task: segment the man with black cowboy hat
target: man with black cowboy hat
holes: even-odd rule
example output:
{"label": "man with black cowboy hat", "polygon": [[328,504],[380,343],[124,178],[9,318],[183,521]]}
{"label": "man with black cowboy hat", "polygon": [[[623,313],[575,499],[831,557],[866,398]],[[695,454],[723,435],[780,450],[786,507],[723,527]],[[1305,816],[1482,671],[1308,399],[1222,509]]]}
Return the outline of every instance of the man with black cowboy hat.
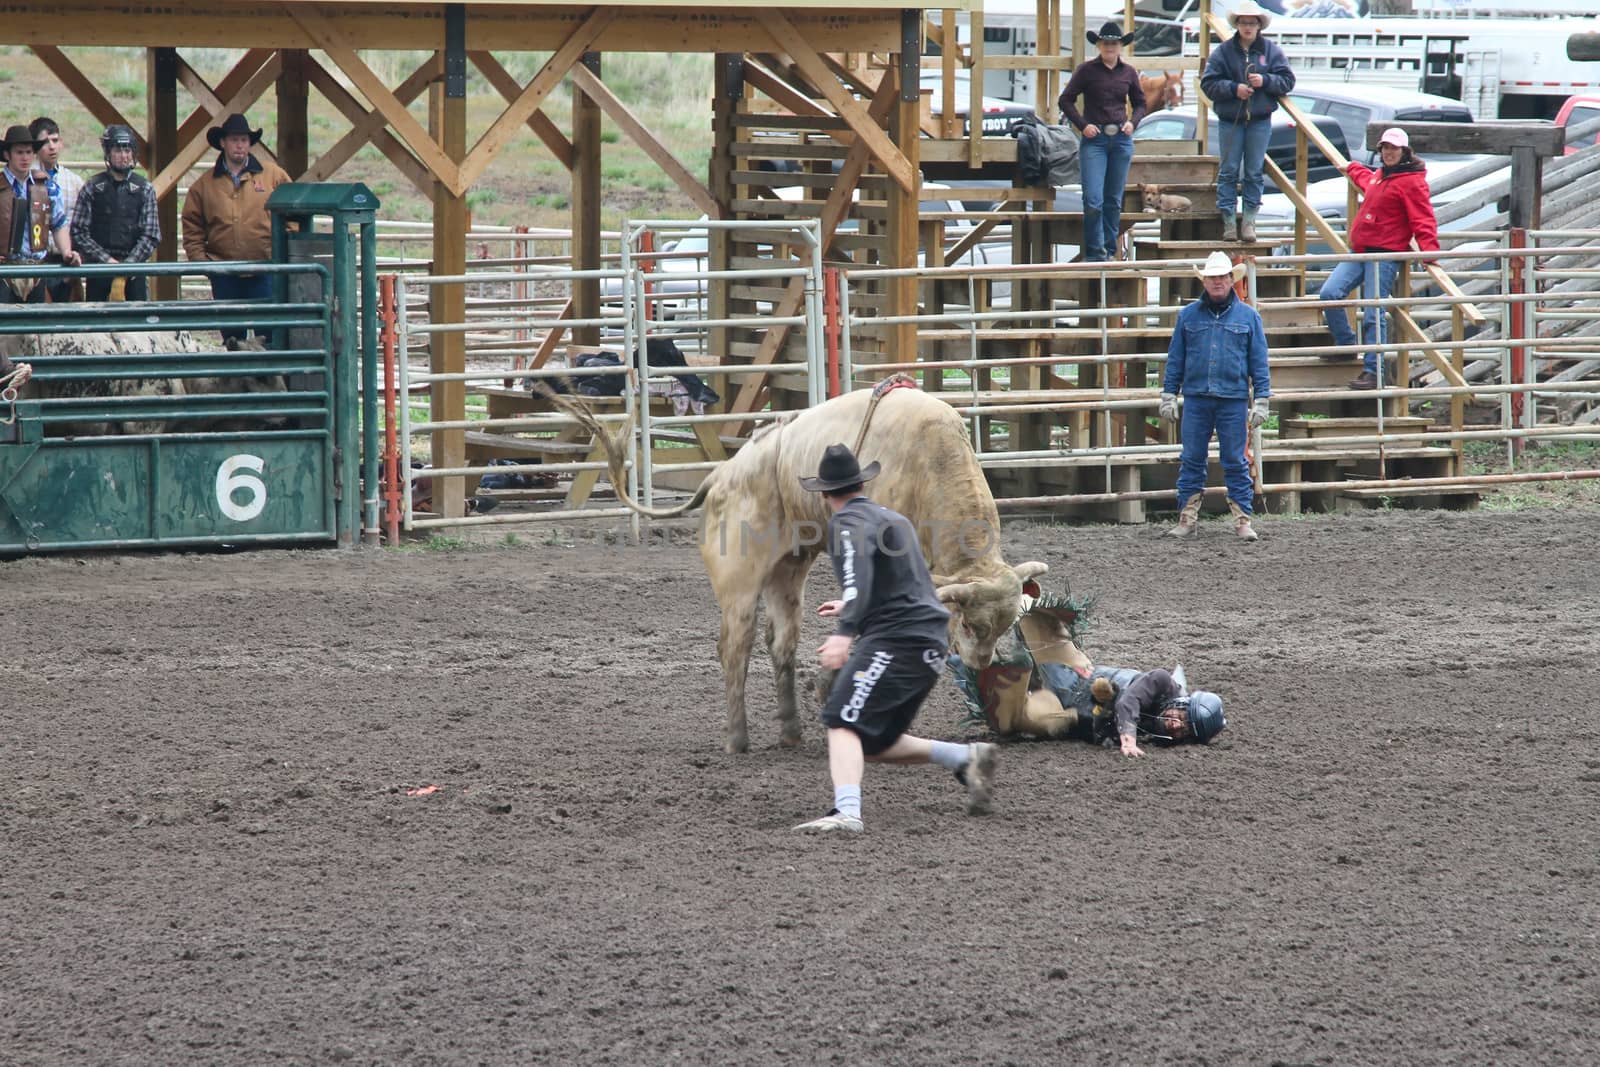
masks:
{"label": "man with black cowboy hat", "polygon": [[[1098,57],[1078,66],[1060,95],[1059,104],[1063,117],[1081,132],[1080,158],[1083,204],[1083,259],[1087,262],[1105,261],[1116,256],[1120,231],[1121,202],[1133,154],[1133,132],[1148,110],[1137,70],[1119,58],[1121,47],[1132,42],[1135,34],[1122,32],[1119,22],[1107,21],[1098,33],[1090,30],[1085,36],[1098,50]],[[1081,113],[1073,102],[1081,95],[1084,103]]]}
{"label": "man with black cowboy hat", "polygon": [[[193,263],[213,261],[265,261],[271,258],[271,227],[266,202],[274,189],[293,180],[276,164],[259,160],[249,149],[261,140],[262,129],[251,129],[245,115],[235,113],[228,115],[222,125],[208,129],[207,140],[220,154],[212,170],[191,183],[182,215],[183,242],[186,258]],[[210,278],[213,294],[217,300],[267,299],[273,294],[268,274],[240,275],[215,275]],[[246,339],[244,330],[225,330],[222,336],[231,348]]]}
{"label": "man with black cowboy hat", "polygon": [[[59,194],[52,196],[49,190],[48,175],[36,168],[36,155],[43,142],[34,138],[26,126],[14,125],[8,128],[0,146],[5,162],[5,175],[9,185],[8,195],[0,195],[0,239],[5,241],[6,261],[10,263],[43,263],[50,257],[49,242],[54,237],[58,254],[55,261],[71,266],[79,265],[80,260],[72,245],[67,216]],[[47,289],[34,278],[8,278],[5,285],[0,285],[0,303],[41,303],[47,301]]]}
{"label": "man with black cowboy hat", "polygon": [[834,808],[825,816],[794,828],[802,832],[862,832],[861,785],[866,761],[905,764],[935,763],[952,770],[968,789],[967,812],[981,815],[991,808],[996,746],[929,741],[906,732],[944,667],[950,616],[937,595],[915,531],[907,518],[867,499],[862,486],[880,472],[876,461],[863,470],[848,447],[834,443],[822,454],[817,477],[799,479],[803,489],[820,493],[831,514],[826,541],[843,596],[819,606],[818,616],[836,620],[836,630],[817,651],[823,669],[838,672],[820,715],[828,731],[829,767],[834,786]]}
{"label": "man with black cowboy hat", "polygon": [[[110,264],[146,262],[153,256],[161,239],[157,199],[150,183],[135,172],[136,146],[132,129],[122,124],[107,126],[100,140],[107,169],[89,179],[78,199],[72,222],[74,241],[85,262]],[[112,298],[115,281],[125,281],[122,299],[141,301],[147,299],[146,278],[142,275],[118,279],[102,276],[87,279],[87,300],[100,302]]]}
{"label": "man with black cowboy hat", "polygon": [[1270,389],[1266,335],[1260,314],[1239,298],[1233,287],[1246,271],[1224,252],[1214,251],[1198,272],[1203,286],[1201,298],[1179,312],[1166,360],[1159,411],[1166,420],[1179,422],[1178,393],[1184,396],[1180,425],[1181,455],[1176,489],[1181,518],[1170,534],[1186,538],[1195,535],[1206,481],[1208,446],[1215,434],[1236,534],[1242,541],[1258,540],[1251,522],[1254,484],[1246,454],[1248,434],[1268,420]]}

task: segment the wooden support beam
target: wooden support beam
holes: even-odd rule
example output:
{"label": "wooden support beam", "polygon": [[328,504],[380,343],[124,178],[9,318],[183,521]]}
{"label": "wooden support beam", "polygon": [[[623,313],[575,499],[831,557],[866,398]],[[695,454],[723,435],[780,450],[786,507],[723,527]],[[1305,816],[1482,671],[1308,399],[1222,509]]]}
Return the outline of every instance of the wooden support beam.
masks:
{"label": "wooden support beam", "polygon": [[[147,173],[156,173],[172,162],[178,150],[176,50],[168,48],[151,48],[146,52],[147,84],[147,119],[146,140],[149,151]],[[176,188],[168,188],[164,194],[158,193],[158,216],[161,234],[155,257],[157,261],[174,262],[178,259],[178,240],[179,220]],[[157,300],[176,300],[179,295],[179,278],[164,276],[150,279],[150,295]]]}
{"label": "wooden support beam", "polygon": [[[567,326],[558,325],[551,328],[545,335],[526,369],[538,370],[544,367],[559,345],[560,340],[567,332]],[[567,320],[573,317],[574,302],[569,298],[556,317],[559,320]]]}
{"label": "wooden support beam", "polygon": [[[740,163],[734,153],[734,145],[742,139],[748,140],[752,134],[737,122],[748,104],[744,88],[753,65],[740,53],[718,53],[714,58],[712,109],[712,151],[708,169],[709,190],[719,203],[719,218],[733,218],[731,203],[741,193],[733,174]],[[732,238],[728,230],[718,229],[708,232],[708,263],[711,270],[726,270],[730,265]],[[728,285],[710,284],[707,296],[708,319],[719,320],[730,319]],[[733,330],[725,326],[711,327],[708,339],[710,352],[715,354],[719,362],[725,360]],[[730,390],[724,389],[723,394],[731,399]]]}
{"label": "wooden support beam", "polygon": [[279,164],[293,178],[298,180],[305,174],[309,161],[307,66],[310,62],[309,53],[304,50],[284,50],[282,54],[283,68],[278,79],[276,91],[277,115],[276,142],[275,148]]}
{"label": "wooden support beam", "polygon": [[1371,150],[1377,150],[1379,138],[1386,129],[1396,127],[1406,132],[1412,149],[1419,154],[1438,152],[1510,155],[1516,148],[1528,148],[1541,157],[1561,156],[1565,145],[1565,128],[1546,121],[1510,120],[1478,120],[1471,123],[1456,123],[1411,121],[1369,122],[1366,129],[1366,139]]}
{"label": "wooden support beam", "polygon": [[[891,185],[887,192],[887,242],[885,266],[892,268],[913,268],[917,267],[920,182],[909,190]],[[877,95],[893,99],[889,129],[900,150],[917,172],[920,135],[918,127],[918,101],[905,99],[899,91],[899,80],[891,71],[880,84]],[[885,314],[889,316],[915,316],[919,309],[919,288],[916,276],[887,278]],[[889,328],[889,360],[911,362],[918,358],[918,326],[914,323],[902,323]],[[980,125],[980,110],[974,114],[974,125]]]}
{"label": "wooden support beam", "polygon": [[[277,78],[282,66],[278,53],[272,53],[233,97],[218,101],[220,109],[196,124],[193,116],[178,132],[179,147],[174,157],[151,181],[158,198],[177,186],[186,176],[191,166],[211,149],[204,132],[216,118],[234,112],[245,112]],[[183,134],[197,124],[199,129],[186,140]],[[180,58],[175,60],[181,70],[182,62]]]}
{"label": "wooden support beam", "polygon": [[[231,108],[215,94],[207,82],[180,55],[178,59],[178,83],[189,92],[199,105],[200,110],[210,116],[204,121],[207,127],[214,123],[219,123],[233,110],[243,111],[245,108]],[[251,147],[251,153],[281,166],[276,154],[262,142]],[[274,65],[273,82],[281,82],[284,57],[287,53],[277,53],[268,58]],[[263,83],[261,92],[266,91]]]}
{"label": "wooden support beam", "polygon": [[[541,140],[566,170],[571,170],[573,163],[573,146],[566,136],[542,110],[537,110],[527,118],[527,125]],[[508,102],[515,101],[522,91],[522,87],[517,81],[491,53],[486,51],[470,51],[468,56],[490,84]]]}
{"label": "wooden support beam", "polygon": [[[434,240],[432,274],[456,276],[466,273],[468,213],[463,193],[453,189],[434,168],[435,184],[433,203]],[[430,82],[429,126],[437,140],[432,143],[435,153],[453,165],[466,154],[466,97],[449,95],[442,79]],[[428,346],[431,373],[465,373],[465,334],[449,331],[432,335]],[[466,322],[465,286],[460,284],[431,286],[429,308],[431,321],[437,325],[454,325]],[[465,384],[459,381],[434,382],[431,393],[430,416],[435,421],[465,420]],[[434,509],[441,516],[455,518],[465,515],[465,478],[451,477],[434,481]],[[457,467],[466,465],[465,431],[449,430],[434,434],[433,465]],[[444,70],[444,53],[436,54],[437,69]]]}
{"label": "wooden support beam", "polygon": [[1007,200],[998,204],[990,210],[997,215],[977,222],[961,240],[946,253],[947,260],[957,262],[977,245],[1002,221],[1009,221],[1000,213],[1016,210],[1025,209],[1028,201],[1024,200]]}
{"label": "wooden support beam", "polygon": [[304,5],[294,5],[286,9],[348,78],[375,109],[383,115],[393,130],[442,185],[456,197],[464,196],[466,186],[462,183],[460,165],[449,157],[358,55],[345,36],[327,16]]}
{"label": "wooden support beam", "polygon": [[[602,166],[601,115],[598,105],[586,94],[576,93],[572,100],[574,162],[571,174],[571,191],[572,267],[576,270],[597,270],[601,268]],[[600,288],[598,279],[585,279],[572,282],[574,318],[595,319],[600,314]],[[599,344],[599,326],[579,326],[572,329],[572,339],[579,344]],[[598,75],[602,59],[597,53],[579,57],[592,73]]]}
{"label": "wooden support beam", "polygon": [[47,45],[33,45],[32,51],[84,108],[103,126],[122,124],[134,131],[137,157],[147,168],[150,164],[148,142],[128,119],[122,115],[119,108],[104,96],[89,78],[58,48]]}
{"label": "wooden support beam", "polygon": [[797,116],[831,119],[836,117],[786,81],[751,63],[746,65],[744,76],[746,82]]}
{"label": "wooden support beam", "polygon": [[871,121],[866,108],[846,90],[830,67],[779,10],[763,9],[757,11],[757,17],[772,35],[777,46],[791,56],[809,81],[817,87],[862,140],[866,143],[879,163],[900,188],[915,195],[920,190],[920,179],[915,167],[882,129]]}
{"label": "wooden support beam", "polygon": [[[352,129],[305,171],[305,181],[326,181],[366,143],[373,143],[403,175],[407,177],[422,195],[431,199],[434,191],[434,179],[428,170],[387,128],[385,119],[376,109],[368,110],[330,73],[313,59],[307,59],[308,80],[352,123]],[[395,90],[396,99],[406,106],[417,98],[442,71],[435,56],[431,56]]]}
{"label": "wooden support beam", "polygon": [[[274,59],[276,55],[272,49],[258,48],[246,52],[215,87],[214,94],[218,99],[226,101],[236,97],[254,75],[260,72],[263,65]],[[177,138],[178,145],[187,145],[203,135],[209,127],[225,117],[204,106],[194,107],[178,127]],[[183,62],[174,50],[178,62]]]}
{"label": "wooden support beam", "polygon": [[720,207],[707,189],[598,77],[581,64],[571,67],[570,75],[575,85],[601,108],[621,129],[678,187],[702,212],[712,219],[720,218]]}
{"label": "wooden support beam", "polygon": [[463,191],[474,184],[501,149],[540,107],[545,98],[591,47],[594,42],[617,15],[617,8],[595,8],[579,28],[573,32],[518,96],[483,134],[463,162],[458,180],[458,188]]}

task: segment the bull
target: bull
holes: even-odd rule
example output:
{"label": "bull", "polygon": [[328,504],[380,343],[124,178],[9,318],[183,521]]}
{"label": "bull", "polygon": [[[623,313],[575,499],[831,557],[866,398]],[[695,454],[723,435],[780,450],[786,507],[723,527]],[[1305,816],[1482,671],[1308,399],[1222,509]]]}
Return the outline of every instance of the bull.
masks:
{"label": "bull", "polygon": [[801,739],[795,676],[805,578],[823,548],[829,515],[819,495],[801,490],[799,476],[813,474],[827,445],[854,440],[863,463],[879,460],[884,471],[871,485],[871,499],[905,515],[916,529],[941,599],[952,611],[951,644],[965,662],[981,668],[993,660],[996,645],[1021,614],[1024,582],[1048,570],[1042,562],[1007,565],[999,554],[999,513],[970,442],[966,423],[945,403],[915,388],[896,388],[875,399],[871,389],[852,392],[802,412],[788,414],[754,434],[748,443],[708,476],[691,499],[673,508],[650,508],[635,502],[626,493],[624,427],[613,435],[576,402],[561,399],[556,402],[584,423],[604,448],[617,496],[632,510],[650,518],[672,519],[704,506],[699,549],[722,614],[718,646],[726,693],[725,751],[747,752],[746,679],[759,605],[764,601],[768,618],[766,641],[773,665],[782,743],[793,746]]}
{"label": "bull", "polygon": [[[181,378],[151,377],[52,381],[35,377],[19,394],[20,399],[145,397],[285,392],[286,385],[281,375]],[[9,359],[27,362],[43,357],[75,355],[149,357],[157,353],[200,353],[205,351],[188,332],[141,332],[41,334],[34,336],[0,335],[0,349]],[[280,427],[283,419],[250,420],[221,418],[205,420],[132,420],[57,424],[54,431],[66,436],[131,435],[181,431],[217,431]]]}

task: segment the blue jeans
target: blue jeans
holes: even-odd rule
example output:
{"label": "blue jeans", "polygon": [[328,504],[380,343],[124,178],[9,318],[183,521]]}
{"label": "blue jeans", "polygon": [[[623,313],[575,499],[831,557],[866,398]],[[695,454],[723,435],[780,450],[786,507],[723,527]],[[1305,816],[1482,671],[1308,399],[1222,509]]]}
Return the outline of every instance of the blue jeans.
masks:
{"label": "blue jeans", "polygon": [[1211,438],[1215,433],[1229,499],[1233,501],[1247,514],[1252,513],[1253,495],[1253,480],[1245,454],[1248,432],[1249,401],[1245,399],[1186,394],[1182,408],[1180,468],[1177,483],[1177,498],[1180,509],[1194,494],[1202,492],[1206,483],[1207,451]]}
{"label": "blue jeans", "polygon": [[1083,257],[1086,262],[1105,261],[1115,254],[1119,235],[1122,198],[1133,153],[1133,137],[1128,134],[1107,135],[1103,132],[1096,137],[1081,139],[1079,155],[1082,187],[1084,244]]}
{"label": "blue jeans", "polygon": [[[1319,293],[1319,299],[1333,301],[1346,299],[1350,292],[1359,288],[1361,297],[1373,299],[1373,273],[1376,272],[1376,299],[1389,298],[1401,265],[1396,261],[1381,261],[1377,263],[1345,261],[1336,266],[1324,283]],[[1335,344],[1341,346],[1351,346],[1357,343],[1344,309],[1324,309],[1324,317]],[[1363,310],[1363,343],[1369,345],[1380,343],[1378,307],[1368,307]],[[1366,371],[1376,374],[1378,369],[1378,354],[1374,351],[1364,352],[1363,365]]]}
{"label": "blue jeans", "polygon": [[1271,120],[1269,116],[1240,123],[1228,123],[1217,120],[1220,126],[1221,152],[1218,181],[1217,200],[1218,209],[1225,215],[1235,215],[1238,200],[1242,196],[1245,211],[1253,213],[1260,208],[1264,184],[1264,161],[1271,130]]}
{"label": "blue jeans", "polygon": [[[215,301],[259,300],[266,301],[271,299],[273,295],[271,276],[263,274],[234,275],[214,275],[209,278]],[[250,331],[246,329],[225,329],[220,332],[224,341],[232,339],[244,341]]]}

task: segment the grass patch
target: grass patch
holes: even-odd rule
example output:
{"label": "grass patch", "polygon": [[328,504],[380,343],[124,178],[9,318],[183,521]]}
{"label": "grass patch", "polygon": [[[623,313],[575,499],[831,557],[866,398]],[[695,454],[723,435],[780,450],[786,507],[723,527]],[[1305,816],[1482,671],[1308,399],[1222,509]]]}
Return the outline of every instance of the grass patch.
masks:
{"label": "grass patch", "polygon": [[0,68],[0,84],[10,83],[15,79],[16,75],[14,71],[6,68]]}
{"label": "grass patch", "polygon": [[111,82],[108,88],[113,99],[137,100],[143,97],[145,93],[145,85],[141,81],[119,79]]}
{"label": "grass patch", "polygon": [[[1463,470],[1467,475],[1513,473],[1558,474],[1569,471],[1600,469],[1600,443],[1551,441],[1530,443],[1513,463],[1508,462],[1505,443],[1479,440],[1465,443],[1463,450]],[[1537,509],[1567,510],[1600,508],[1600,479],[1566,480],[1553,478],[1547,481],[1509,483],[1485,493],[1480,506],[1486,510],[1503,511]]]}
{"label": "grass patch", "polygon": [[480,187],[468,191],[464,200],[469,210],[476,211],[481,207],[497,203],[500,198],[498,192],[494,188]]}

